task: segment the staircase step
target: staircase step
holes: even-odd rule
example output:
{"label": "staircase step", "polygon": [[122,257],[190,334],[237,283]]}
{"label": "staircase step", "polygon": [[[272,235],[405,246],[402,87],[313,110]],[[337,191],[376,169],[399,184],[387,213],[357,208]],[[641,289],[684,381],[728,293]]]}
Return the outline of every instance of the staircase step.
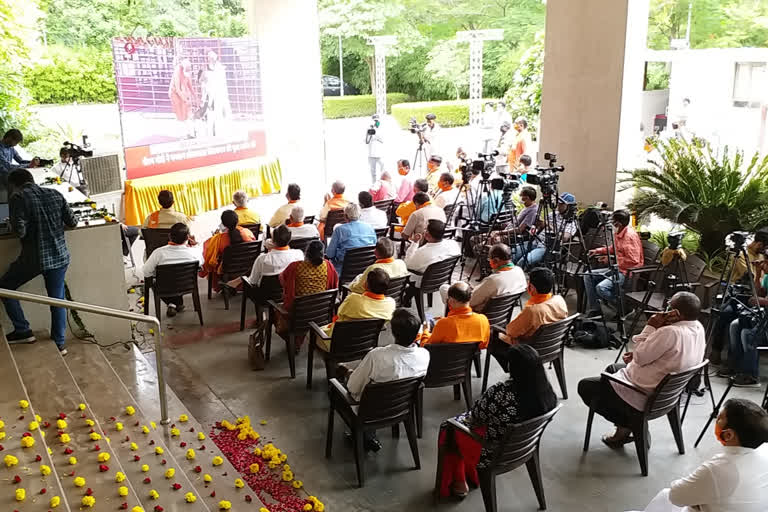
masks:
{"label": "staircase step", "polygon": [[[47,442],[52,450],[52,461],[61,481],[64,494],[72,510],[80,509],[83,498],[89,488],[96,502],[92,510],[117,510],[124,502],[128,511],[141,502],[130,481],[119,484],[114,479],[118,471],[126,472],[113,449],[117,444],[115,438],[111,444],[107,439],[107,428],[87,405],[84,411],[79,411],[79,404],[87,403],[55,345],[50,342],[39,342],[31,345],[14,345],[13,353],[32,405],[43,420],[52,423],[47,430]],[[66,414],[67,427],[63,429],[72,440],[64,445],[58,437],[56,422],[60,413]],[[102,463],[109,467],[108,471],[100,471],[98,457],[100,453],[109,453],[109,461]],[[128,495],[123,498],[118,495],[119,486],[128,487]],[[79,477],[85,478],[85,486],[77,487],[74,480]],[[91,430],[103,437],[96,441],[91,439]],[[69,463],[70,456],[77,459],[75,466]],[[87,418],[94,422],[92,427],[85,423]]]}
{"label": "staircase step", "polygon": [[[195,512],[190,506],[183,502],[184,493],[191,491],[199,498],[196,504],[204,504],[211,510],[218,510],[220,500],[228,500],[232,505],[232,510],[258,512],[263,505],[248,487],[239,489],[234,486],[239,474],[208,436],[209,432],[187,413],[180,401],[168,390],[169,399],[174,405],[169,407],[170,425],[160,425],[157,383],[147,388],[143,388],[144,400],[135,400],[130,391],[130,387],[123,382],[100,348],[94,345],[79,344],[72,346],[66,360],[85,395],[91,399],[90,405],[98,414],[116,416],[124,425],[124,433],[140,446],[137,453],[142,459],[135,465],[146,463],[150,465],[150,474],[157,469],[159,473],[150,475],[154,488],[161,492],[162,481],[167,483],[166,488],[170,488],[171,482],[177,482],[183,486],[177,493],[182,502],[184,511]],[[114,384],[105,390],[94,379],[86,377],[88,371],[102,376]],[[176,472],[174,480],[162,480],[164,471],[173,466]],[[138,411],[131,417],[126,417],[124,410],[125,405],[132,405]],[[161,456],[154,454],[154,448],[160,445],[165,453]],[[194,460],[187,460],[187,451],[193,449],[195,454]],[[212,465],[214,457],[220,457],[224,461],[218,466]],[[142,433],[142,426],[149,426],[151,433],[147,435]],[[213,479],[207,484],[202,477],[207,474]],[[150,419],[155,422],[157,430],[152,430]],[[141,362],[146,363],[142,355],[137,352]],[[166,465],[159,464],[163,457],[167,461]],[[181,414],[186,416],[186,421],[180,421]],[[201,433],[205,436],[201,441],[197,436]],[[164,510],[175,510],[168,507],[163,503]],[[155,445],[149,445],[150,438],[155,441]],[[246,495],[252,499],[249,503],[245,499]]]}

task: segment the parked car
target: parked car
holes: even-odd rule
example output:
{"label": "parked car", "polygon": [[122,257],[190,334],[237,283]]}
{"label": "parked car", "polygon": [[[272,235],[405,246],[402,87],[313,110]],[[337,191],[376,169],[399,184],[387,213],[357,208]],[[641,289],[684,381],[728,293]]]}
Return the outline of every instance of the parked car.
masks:
{"label": "parked car", "polygon": [[[322,84],[324,96],[340,96],[340,87],[341,81],[338,77],[330,75],[322,75]],[[344,95],[358,95],[359,91],[345,82],[344,85]]]}

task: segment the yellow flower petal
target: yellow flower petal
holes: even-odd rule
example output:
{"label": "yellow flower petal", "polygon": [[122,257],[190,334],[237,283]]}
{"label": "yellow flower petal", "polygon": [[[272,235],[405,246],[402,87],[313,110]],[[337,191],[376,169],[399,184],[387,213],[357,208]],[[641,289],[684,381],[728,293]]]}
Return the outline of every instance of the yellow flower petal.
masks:
{"label": "yellow flower petal", "polygon": [[109,453],[104,452],[100,452],[98,456],[98,461],[101,462],[105,462],[109,461],[111,457]]}
{"label": "yellow flower petal", "polygon": [[80,403],[78,406],[79,410],[84,411],[86,409],[86,405],[84,403]]}
{"label": "yellow flower petal", "polygon": [[204,474],[203,478],[204,480],[204,482],[208,483],[212,482],[212,478],[211,475],[207,474]]}
{"label": "yellow flower petal", "polygon": [[170,468],[166,470],[164,474],[166,479],[170,479],[174,477],[175,473],[175,469],[174,468]]}
{"label": "yellow flower petal", "polygon": [[24,488],[20,488],[15,490],[15,499],[20,502],[25,500],[26,496],[26,492]]}
{"label": "yellow flower petal", "polygon": [[185,501],[188,503],[194,503],[197,499],[197,497],[191,492],[187,492],[185,495]]}
{"label": "yellow flower petal", "polygon": [[242,479],[237,478],[234,482],[236,488],[243,488],[245,484],[244,483]]}
{"label": "yellow flower petal", "polygon": [[115,425],[117,431],[122,431],[123,429],[124,428],[122,423],[118,422]]}
{"label": "yellow flower petal", "polygon": [[129,405],[130,406],[126,406],[125,409],[126,414],[130,416],[134,415],[136,411],[134,407]]}
{"label": "yellow flower petal", "polygon": [[23,399],[19,401],[18,404],[21,407],[19,408],[25,409],[29,407],[29,402],[26,400]]}
{"label": "yellow flower petal", "polygon": [[223,462],[223,461],[222,457],[218,456],[216,456],[212,459],[212,463],[214,466],[218,466],[222,464]]}
{"label": "yellow flower petal", "polygon": [[82,487],[84,486],[86,482],[84,478],[82,477],[76,477],[73,482],[76,487]]}
{"label": "yellow flower petal", "polygon": [[128,487],[124,486],[120,486],[118,490],[118,495],[122,497],[124,497],[128,496],[129,492],[129,491]]}
{"label": "yellow flower petal", "polygon": [[122,482],[126,479],[126,475],[125,474],[121,472],[117,472],[115,476],[115,481],[118,483]]}
{"label": "yellow flower petal", "polygon": [[58,496],[52,496],[49,502],[49,506],[52,508],[57,508],[60,504],[62,499]]}
{"label": "yellow flower petal", "polygon": [[46,465],[41,465],[39,469],[41,474],[41,475],[46,476],[50,475],[52,471],[50,467]]}
{"label": "yellow flower petal", "polygon": [[141,471],[146,473],[147,472],[148,472],[150,468],[147,464],[143,464],[141,467]]}
{"label": "yellow flower petal", "polygon": [[96,501],[95,497],[91,496],[84,496],[81,501],[81,505],[85,507],[92,508]]}
{"label": "yellow flower petal", "polygon": [[162,447],[158,446],[155,448],[155,452],[157,455],[161,455],[164,453],[164,449]]}
{"label": "yellow flower petal", "polygon": [[181,414],[179,417],[179,421],[182,422],[187,422],[188,420],[188,416],[185,414]]}

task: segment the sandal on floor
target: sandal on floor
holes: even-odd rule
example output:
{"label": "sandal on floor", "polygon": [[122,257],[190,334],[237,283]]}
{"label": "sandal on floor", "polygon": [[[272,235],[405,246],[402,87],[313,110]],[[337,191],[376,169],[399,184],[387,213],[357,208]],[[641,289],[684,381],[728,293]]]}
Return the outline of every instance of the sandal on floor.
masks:
{"label": "sandal on floor", "polygon": [[617,449],[622,447],[626,444],[633,443],[635,438],[631,434],[622,439],[617,439],[612,435],[604,434],[601,439],[604,444],[613,449]]}

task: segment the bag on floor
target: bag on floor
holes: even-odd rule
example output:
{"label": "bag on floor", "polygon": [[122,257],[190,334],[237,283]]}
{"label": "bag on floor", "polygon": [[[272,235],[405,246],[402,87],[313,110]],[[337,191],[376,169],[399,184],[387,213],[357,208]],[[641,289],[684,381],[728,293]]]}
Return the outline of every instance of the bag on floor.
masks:
{"label": "bag on floor", "polygon": [[249,338],[248,355],[249,362],[251,369],[255,371],[264,370],[265,366],[264,343],[264,328],[259,328],[251,334]]}
{"label": "bag on floor", "polygon": [[573,343],[584,347],[585,348],[600,349],[612,347],[617,349],[618,345],[614,339],[613,335],[615,331],[613,329],[604,327],[602,324],[589,320],[577,319],[574,323],[572,334]]}

